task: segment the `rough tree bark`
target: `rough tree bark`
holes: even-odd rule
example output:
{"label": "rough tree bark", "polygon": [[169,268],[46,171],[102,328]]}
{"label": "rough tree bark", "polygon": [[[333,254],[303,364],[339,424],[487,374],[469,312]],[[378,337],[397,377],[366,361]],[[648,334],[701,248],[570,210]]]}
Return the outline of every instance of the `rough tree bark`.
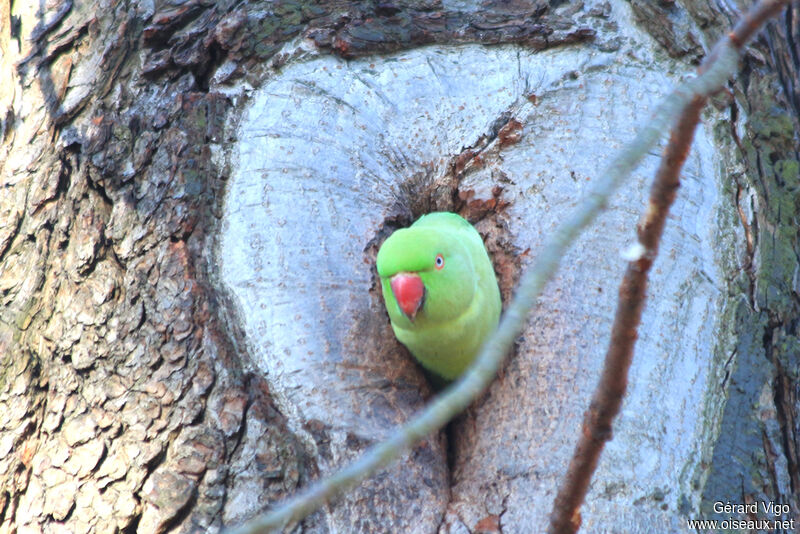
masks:
{"label": "rough tree bark", "polygon": [[[0,6],[0,532],[189,532],[236,524],[353,457],[424,403],[431,390],[387,326],[372,266],[377,247],[390,230],[434,209],[460,210],[487,238],[506,298],[545,235],[653,104],[739,15],[730,1],[447,1],[350,2],[120,1],[53,0]],[[584,509],[586,532],[686,530],[686,518],[713,517],[713,501],[785,503],[800,511],[799,401],[798,128],[799,105],[797,3],[752,45],[742,63],[742,74],[705,114],[659,259],[625,406]],[[421,444],[394,466],[302,523],[307,532],[529,532],[542,529],[605,349],[623,260],[658,154],[654,155],[562,266],[498,382],[445,433]]]}

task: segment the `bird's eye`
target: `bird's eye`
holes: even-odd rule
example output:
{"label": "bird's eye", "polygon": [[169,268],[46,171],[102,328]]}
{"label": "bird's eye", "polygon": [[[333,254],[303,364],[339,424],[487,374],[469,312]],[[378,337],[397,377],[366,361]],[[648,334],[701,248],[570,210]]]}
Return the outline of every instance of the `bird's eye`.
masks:
{"label": "bird's eye", "polygon": [[444,258],[442,254],[441,253],[436,255],[435,262],[435,266],[437,270],[441,270],[444,266]]}

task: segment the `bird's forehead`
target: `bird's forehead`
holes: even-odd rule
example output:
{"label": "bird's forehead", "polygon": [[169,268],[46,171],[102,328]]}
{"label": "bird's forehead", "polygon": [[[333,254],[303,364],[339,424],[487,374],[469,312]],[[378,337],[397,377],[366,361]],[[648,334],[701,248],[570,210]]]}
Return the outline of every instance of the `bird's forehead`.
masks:
{"label": "bird's forehead", "polygon": [[437,230],[430,228],[417,228],[411,227],[396,231],[385,241],[378,253],[377,262],[379,275],[383,277],[390,276],[401,271],[418,271],[430,268],[437,253],[447,254],[453,246],[448,236]]}

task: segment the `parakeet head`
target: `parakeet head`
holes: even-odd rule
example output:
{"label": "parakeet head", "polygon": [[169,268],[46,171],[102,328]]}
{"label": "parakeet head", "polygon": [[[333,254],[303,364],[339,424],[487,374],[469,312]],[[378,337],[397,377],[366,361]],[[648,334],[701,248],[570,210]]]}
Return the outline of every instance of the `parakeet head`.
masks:
{"label": "parakeet head", "polygon": [[422,326],[447,321],[459,316],[471,304],[476,288],[476,278],[474,274],[472,260],[464,244],[445,231],[429,226],[414,226],[395,231],[382,245],[377,256],[377,268],[382,284],[387,310],[394,323]]}

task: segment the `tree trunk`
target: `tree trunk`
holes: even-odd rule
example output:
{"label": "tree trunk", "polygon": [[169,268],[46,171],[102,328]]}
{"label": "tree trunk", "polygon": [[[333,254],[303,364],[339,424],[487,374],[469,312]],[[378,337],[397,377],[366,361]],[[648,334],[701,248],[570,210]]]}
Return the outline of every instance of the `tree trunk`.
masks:
{"label": "tree trunk", "polygon": [[[0,8],[0,532],[213,532],[248,519],[317,477],[333,472],[411,416],[432,394],[420,370],[392,334],[380,295],[373,259],[388,233],[431,210],[457,210],[477,225],[492,255],[505,300],[545,239],[652,108],[740,16],[727,1],[413,1],[385,2],[141,2],[54,0],[38,7],[18,2]],[[705,112],[656,264],[625,403],[582,512],[585,532],[690,531],[686,519],[740,517],[714,511],[714,502],[789,504],[790,513],[758,517],[790,519],[800,510],[798,389],[800,382],[798,227],[800,86],[796,3],[747,50],[740,77]],[[497,382],[465,415],[356,489],[300,524],[308,532],[540,532],[569,458],[605,352],[624,260],[659,154],[655,152],[561,264]]]}

